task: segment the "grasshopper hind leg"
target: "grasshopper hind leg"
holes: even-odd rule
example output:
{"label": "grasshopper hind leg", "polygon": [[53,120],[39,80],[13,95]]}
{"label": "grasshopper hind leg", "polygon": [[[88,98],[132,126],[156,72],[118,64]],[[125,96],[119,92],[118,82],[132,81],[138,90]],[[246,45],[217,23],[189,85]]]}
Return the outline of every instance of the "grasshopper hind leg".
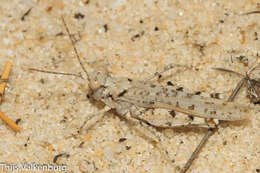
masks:
{"label": "grasshopper hind leg", "polygon": [[215,128],[218,123],[217,120],[208,120],[203,118],[197,117],[195,117],[181,113],[174,111],[173,110],[169,112],[168,110],[162,109],[155,109],[140,108],[134,105],[132,105],[130,115],[131,113],[131,117],[136,119],[151,126],[158,128],[173,128],[186,127],[191,128],[195,127],[204,128]]}
{"label": "grasshopper hind leg", "polygon": [[217,120],[210,120],[198,117],[194,117],[181,113],[174,111],[173,110],[169,112],[168,110],[162,109],[152,109],[139,107],[130,103],[122,101],[121,100],[115,108],[117,113],[121,116],[126,117],[127,114],[129,118],[130,118],[146,124],[153,127],[158,128],[168,128],[189,127],[210,128],[215,128],[218,123]]}

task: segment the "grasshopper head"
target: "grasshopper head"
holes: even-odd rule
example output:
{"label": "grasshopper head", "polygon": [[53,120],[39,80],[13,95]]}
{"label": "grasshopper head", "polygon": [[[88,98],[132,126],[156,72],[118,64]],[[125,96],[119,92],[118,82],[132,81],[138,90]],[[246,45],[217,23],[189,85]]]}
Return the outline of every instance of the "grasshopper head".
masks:
{"label": "grasshopper head", "polygon": [[96,71],[94,72],[89,75],[89,83],[90,87],[92,90],[96,90],[100,88],[101,86],[105,86],[106,82],[107,76],[105,73],[98,71]]}

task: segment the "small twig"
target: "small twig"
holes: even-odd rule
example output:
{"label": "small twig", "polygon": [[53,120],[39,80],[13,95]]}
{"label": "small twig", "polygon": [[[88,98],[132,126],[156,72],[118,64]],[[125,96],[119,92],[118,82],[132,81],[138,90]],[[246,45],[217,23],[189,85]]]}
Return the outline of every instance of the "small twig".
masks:
{"label": "small twig", "polygon": [[[12,63],[8,61],[5,66],[3,73],[1,77],[2,82],[3,81],[0,85],[0,102],[1,104],[3,93],[4,95],[5,86],[6,88],[7,83],[11,68],[12,64]],[[20,127],[14,122],[10,119],[2,112],[0,110],[0,118],[9,126],[16,132],[20,131]]]}
{"label": "small twig", "polygon": [[11,71],[12,63],[8,61],[5,66],[3,73],[1,77],[1,81],[3,81],[0,85],[0,104],[2,101],[2,96],[4,95],[4,91],[7,84],[8,79],[10,71]]}
{"label": "small twig", "polygon": [[66,153],[62,153],[57,155],[53,158],[53,163],[56,163],[60,157],[64,157],[68,158],[70,155]]}
{"label": "small twig", "polygon": [[223,68],[212,68],[212,69],[226,72],[232,73],[237,75],[241,77],[246,77],[244,75],[235,71],[230,70]]}
{"label": "small twig", "polygon": [[216,128],[212,128],[214,129],[209,129],[202,139],[198,146],[196,148],[193,152],[189,159],[186,163],[185,165],[182,169],[180,173],[186,173],[186,172],[190,167],[193,162],[198,155],[201,150],[206,143],[210,136],[214,134],[214,132],[218,129]]}
{"label": "small twig", "polygon": [[33,8],[29,8],[23,15],[21,18],[22,21],[24,21],[26,16],[28,16],[30,13],[32,9]]}
{"label": "small twig", "polygon": [[260,11],[256,10],[257,11],[253,11],[244,13],[241,14],[243,15],[256,14],[260,14]]}
{"label": "small twig", "polygon": [[2,112],[0,110],[0,118],[11,128],[16,132],[19,132],[20,131],[20,127],[14,122],[10,119]]}
{"label": "small twig", "polygon": [[260,63],[257,63],[257,64],[250,68],[244,75],[235,71],[230,70],[222,68],[213,68],[213,69],[226,72],[232,73],[242,77],[244,83],[246,84],[248,96],[251,102],[255,104],[259,104],[260,102],[260,83],[259,79],[252,79],[251,80],[250,75],[254,70],[259,69]]}

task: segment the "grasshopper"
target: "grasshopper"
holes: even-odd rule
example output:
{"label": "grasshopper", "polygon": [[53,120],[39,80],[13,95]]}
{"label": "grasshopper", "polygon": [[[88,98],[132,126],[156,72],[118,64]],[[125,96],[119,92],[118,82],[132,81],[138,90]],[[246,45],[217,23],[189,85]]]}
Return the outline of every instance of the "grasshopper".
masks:
{"label": "grasshopper", "polygon": [[[62,19],[65,27],[73,47],[75,55],[86,76],[89,87],[88,98],[96,103],[102,103],[103,109],[98,115],[94,116],[84,124],[85,130],[89,128],[103,117],[105,112],[109,110],[114,110],[118,115],[127,119],[136,120],[154,127],[167,128],[172,128],[185,126],[215,128],[218,120],[231,121],[246,119],[249,110],[248,107],[233,103],[208,97],[201,96],[196,93],[186,92],[182,87],[174,86],[170,81],[166,85],[162,85],[154,81],[154,77],[150,78],[147,80],[140,80],[123,77],[114,77],[106,70],[96,70],[92,69],[92,73],[89,69],[92,65],[88,64],[89,68],[85,68],[77,51],[75,43],[69,30],[63,18]],[[161,78],[161,73],[169,70],[175,67],[180,67],[181,65],[172,64],[165,67],[163,71],[154,75],[157,79]],[[158,109],[164,111],[167,115],[159,115],[154,112]],[[54,72],[32,69],[31,70],[50,73]],[[53,74],[65,74],[63,73],[55,72]]]}
{"label": "grasshopper", "polygon": [[[64,25],[72,43],[75,54],[81,66],[87,77],[90,89],[88,96],[95,101],[104,103],[110,109],[114,109],[119,115],[124,116],[130,112],[130,117],[150,124],[156,127],[161,127],[168,128],[187,125],[196,126],[199,124],[194,124],[189,120],[185,122],[178,122],[176,111],[177,112],[201,118],[222,120],[229,121],[233,121],[245,119],[248,111],[247,107],[230,102],[200,96],[193,93],[188,93],[184,92],[182,87],[176,86],[163,86],[150,80],[144,81],[127,78],[119,78],[113,77],[106,71],[98,70],[100,71],[87,72],[81,61],[69,30],[63,18],[62,18]],[[171,111],[175,116],[171,118],[171,122],[167,121],[157,124],[147,121],[142,118],[143,113],[153,109],[165,109]],[[169,65],[161,72],[164,72],[178,65]],[[213,127],[208,123],[201,125],[201,127]],[[100,118],[95,118],[96,120],[90,121],[93,123]],[[161,77],[160,72],[156,76]]]}

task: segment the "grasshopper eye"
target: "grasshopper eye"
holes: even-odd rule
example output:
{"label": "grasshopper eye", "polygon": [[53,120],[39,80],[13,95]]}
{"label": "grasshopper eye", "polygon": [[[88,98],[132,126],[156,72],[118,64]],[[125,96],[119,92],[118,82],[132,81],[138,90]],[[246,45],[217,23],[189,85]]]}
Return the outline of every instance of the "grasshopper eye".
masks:
{"label": "grasshopper eye", "polygon": [[106,75],[100,72],[95,72],[91,74],[90,77],[90,82],[91,80],[90,85],[91,89],[95,90],[99,88],[103,85],[105,85],[105,80],[106,82],[105,78],[106,80]]}

